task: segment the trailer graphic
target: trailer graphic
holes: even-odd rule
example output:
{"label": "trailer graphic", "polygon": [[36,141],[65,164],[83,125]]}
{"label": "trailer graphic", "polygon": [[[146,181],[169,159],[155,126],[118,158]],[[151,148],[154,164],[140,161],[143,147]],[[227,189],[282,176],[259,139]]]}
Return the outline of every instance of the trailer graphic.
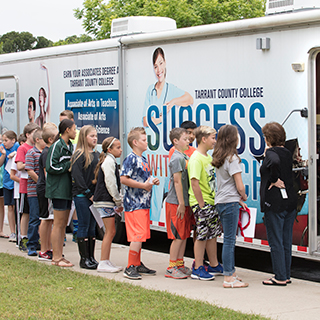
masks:
{"label": "trailer graphic", "polygon": [[[151,213],[151,228],[165,232],[165,197],[168,186],[168,153],[171,146],[168,133],[187,119],[193,121],[198,125],[209,125],[218,130],[223,125],[229,123],[237,126],[239,133],[238,151],[242,161],[243,179],[248,197],[248,206],[258,209],[254,238],[237,237],[237,245],[262,250],[269,250],[259,201],[260,175],[260,158],[266,148],[261,128],[269,121],[283,122],[287,134],[288,146],[294,155],[295,165],[294,170],[296,186],[300,198],[298,215],[294,226],[293,255],[320,260],[320,247],[318,250],[318,194],[318,156],[320,144],[320,54],[320,10],[314,9],[253,19],[180,29],[175,29],[171,20],[165,29],[166,18],[161,25],[163,31],[130,35],[130,30],[122,30],[123,34],[111,39],[10,54],[0,55],[0,87],[3,117],[3,127],[20,132],[28,120],[28,100],[30,96],[38,96],[39,88],[46,85],[47,79],[40,65],[45,65],[48,71],[50,84],[50,121],[58,123],[59,115],[64,108],[74,110],[77,127],[92,123],[97,129],[100,144],[108,135],[118,136],[124,148],[123,158],[131,151],[125,139],[132,126],[145,126],[149,145],[146,154],[152,174],[160,179],[161,185],[153,193]],[[154,65],[153,52],[160,47],[164,53],[165,68]],[[161,95],[157,96],[156,86],[163,79]],[[13,101],[10,106],[15,112],[5,112],[6,102]],[[130,17],[128,21],[134,21],[140,17]],[[117,227],[120,232],[123,226],[120,222]],[[37,107],[35,118],[40,115]]]}

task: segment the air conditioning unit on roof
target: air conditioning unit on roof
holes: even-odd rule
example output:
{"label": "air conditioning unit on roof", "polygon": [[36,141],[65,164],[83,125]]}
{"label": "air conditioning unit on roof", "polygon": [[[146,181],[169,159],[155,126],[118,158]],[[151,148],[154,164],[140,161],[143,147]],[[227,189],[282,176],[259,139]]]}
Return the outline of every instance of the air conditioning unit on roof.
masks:
{"label": "air conditioning unit on roof", "polygon": [[320,0],[267,0],[266,5],[266,15],[282,13],[289,12],[314,9],[319,9],[320,7]]}
{"label": "air conditioning unit on roof", "polygon": [[112,21],[111,30],[111,38],[119,37],[127,35],[147,33],[155,32],[172,30],[176,29],[176,21],[170,18],[164,17],[134,16],[132,17],[127,17],[115,19]]}

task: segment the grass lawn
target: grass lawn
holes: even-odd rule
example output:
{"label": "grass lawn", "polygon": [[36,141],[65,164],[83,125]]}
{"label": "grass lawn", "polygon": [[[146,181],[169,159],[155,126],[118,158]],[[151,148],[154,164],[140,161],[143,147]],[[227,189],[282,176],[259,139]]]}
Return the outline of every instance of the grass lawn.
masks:
{"label": "grass lawn", "polygon": [[20,257],[7,254],[0,253],[0,282],[1,286],[0,301],[0,319],[140,319],[253,319],[266,319],[259,316],[244,314],[227,309],[217,307],[204,302],[197,301],[159,291],[148,290],[140,287],[103,278],[79,273],[70,270],[66,270]]}

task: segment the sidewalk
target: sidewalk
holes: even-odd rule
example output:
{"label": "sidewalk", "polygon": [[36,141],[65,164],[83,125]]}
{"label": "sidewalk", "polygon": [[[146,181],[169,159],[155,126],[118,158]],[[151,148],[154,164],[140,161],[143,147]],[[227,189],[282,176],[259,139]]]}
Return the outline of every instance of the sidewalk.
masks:
{"label": "sidewalk", "polygon": [[[70,269],[80,272],[141,286],[148,289],[165,291],[193,299],[199,299],[220,306],[247,313],[259,314],[274,319],[288,319],[292,320],[311,319],[318,319],[320,315],[320,284],[296,279],[292,279],[293,283],[285,287],[263,286],[261,281],[270,278],[272,275],[245,269],[238,268],[237,273],[244,281],[249,283],[249,287],[241,289],[224,289],[222,286],[223,280],[223,276],[219,276],[213,281],[205,281],[193,280],[189,278],[184,280],[176,280],[165,278],[164,275],[169,259],[167,254],[159,253],[146,250],[142,250],[142,260],[149,267],[157,270],[157,276],[144,276],[142,280],[131,280],[124,278],[122,272],[116,274],[100,273],[96,271],[87,270],[79,268],[79,257],[76,243],[72,242],[72,237],[68,234],[64,253],[67,259],[76,265]],[[123,245],[113,244],[111,252],[111,260],[117,265],[125,267],[127,262],[128,252],[128,247]],[[15,244],[1,238],[0,241],[0,252],[22,256],[36,261],[38,257],[28,257],[27,254],[21,252],[16,248]],[[96,250],[96,259],[99,260],[100,256],[101,241],[97,241]],[[186,266],[191,267],[192,259],[186,258]],[[4,232],[9,234],[9,228],[5,224]]]}

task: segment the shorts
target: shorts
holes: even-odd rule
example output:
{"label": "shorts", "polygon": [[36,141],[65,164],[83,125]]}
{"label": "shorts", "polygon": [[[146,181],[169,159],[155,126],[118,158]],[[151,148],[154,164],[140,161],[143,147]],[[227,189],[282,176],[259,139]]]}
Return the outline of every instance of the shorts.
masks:
{"label": "shorts", "polygon": [[37,194],[39,207],[39,216],[40,220],[53,220],[53,207],[52,202],[51,200],[46,198],[45,196],[45,192],[41,193],[39,193]]}
{"label": "shorts", "polygon": [[12,206],[16,203],[14,203],[14,199],[13,194],[14,196],[14,191],[13,189],[9,189],[3,188],[4,201],[4,205]]}
{"label": "shorts", "polygon": [[0,188],[0,197],[3,197],[3,188]]}
{"label": "shorts", "polygon": [[96,209],[100,215],[100,216],[103,220],[103,218],[108,218],[113,217],[115,216],[115,212],[113,208],[101,207],[96,207]]}
{"label": "shorts", "polygon": [[167,235],[168,239],[171,239],[176,240],[174,239],[184,240],[190,237],[191,227],[190,221],[191,223],[190,215],[191,211],[189,206],[185,206],[185,213],[182,219],[177,217],[177,211],[178,205],[176,204],[166,203],[166,217]]}
{"label": "shorts", "polygon": [[221,235],[222,231],[222,227],[220,219],[217,211],[214,205],[209,204],[205,202],[204,208],[200,209],[199,205],[192,206],[192,210],[195,216],[196,228],[196,240],[204,241],[205,240],[209,240]]}
{"label": "shorts", "polygon": [[127,237],[128,242],[146,242],[146,240],[150,238],[150,209],[141,209],[129,212],[125,211],[125,222]]}
{"label": "shorts", "polygon": [[29,205],[27,197],[27,194],[22,193],[21,195],[20,193],[20,202],[19,213],[21,214],[25,213],[23,214],[29,214]]}
{"label": "shorts", "polygon": [[52,199],[53,207],[54,210],[58,211],[62,211],[71,210],[71,208],[72,200],[60,199]]}

